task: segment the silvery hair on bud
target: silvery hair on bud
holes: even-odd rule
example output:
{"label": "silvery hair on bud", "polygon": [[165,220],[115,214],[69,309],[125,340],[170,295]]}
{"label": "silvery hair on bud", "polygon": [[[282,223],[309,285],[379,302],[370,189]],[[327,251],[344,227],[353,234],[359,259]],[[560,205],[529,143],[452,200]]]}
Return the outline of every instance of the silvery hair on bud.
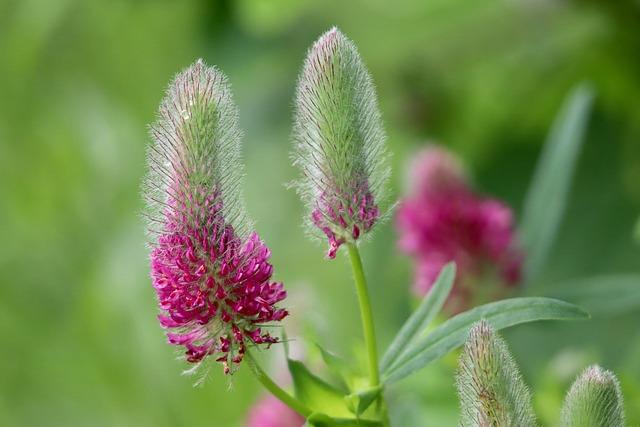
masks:
{"label": "silvery hair on bud", "polygon": [[461,407],[461,427],[525,427],[537,425],[531,402],[530,394],[505,343],[493,330],[487,322],[483,320],[474,325],[470,332],[463,353],[460,358],[456,381]]}
{"label": "silvery hair on bud", "polygon": [[293,155],[294,164],[300,168],[302,177],[296,186],[307,206],[310,218],[320,199],[329,200],[329,205],[339,198],[348,206],[352,196],[361,193],[369,193],[378,205],[384,198],[384,188],[389,176],[388,155],[385,145],[385,137],[373,83],[354,43],[334,27],[319,38],[309,50],[298,82],[295,106],[294,135],[295,145]]}
{"label": "silvery hair on bud", "polygon": [[203,200],[222,206],[220,221],[232,225],[237,236],[245,236],[250,227],[245,211],[240,189],[240,183],[243,176],[243,168],[241,160],[241,132],[238,127],[238,110],[232,98],[231,89],[226,76],[217,68],[208,66],[200,59],[178,74],[171,83],[160,106],[157,120],[149,128],[154,143],[149,145],[148,152],[149,174],[143,186],[151,232],[161,232],[168,212],[187,209],[191,212],[180,212],[196,222],[203,220],[198,211]]}
{"label": "silvery hair on bud", "polygon": [[574,383],[566,397],[562,412],[562,427],[624,427],[624,420],[623,399],[618,381],[615,375],[611,372],[596,365],[587,368]]}

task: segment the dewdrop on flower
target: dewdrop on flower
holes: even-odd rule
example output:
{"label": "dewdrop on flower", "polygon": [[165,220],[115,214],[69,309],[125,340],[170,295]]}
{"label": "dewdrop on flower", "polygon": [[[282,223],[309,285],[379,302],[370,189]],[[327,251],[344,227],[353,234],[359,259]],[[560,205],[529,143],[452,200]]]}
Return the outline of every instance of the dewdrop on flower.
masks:
{"label": "dewdrop on flower", "polygon": [[342,243],[354,243],[371,230],[380,217],[379,204],[383,197],[383,188],[390,174],[386,160],[385,137],[371,77],[364,65],[353,42],[334,27],[319,38],[309,51],[297,86],[294,131],[295,146],[294,162],[301,170],[303,176],[297,184],[298,190],[306,204],[308,210],[307,221],[312,229],[319,230],[329,241],[328,257],[333,259]]}
{"label": "dewdrop on flower", "polygon": [[263,330],[263,325],[281,320],[289,313],[276,305],[287,296],[282,284],[271,281],[273,266],[269,263],[270,251],[255,233],[251,232],[239,191],[242,174],[237,112],[226,77],[216,68],[208,67],[200,60],[176,76],[160,106],[158,120],[149,128],[154,141],[148,149],[149,173],[144,188],[152,239],[151,275],[161,311],[158,317],[170,343],[184,347],[187,362],[198,364],[210,355],[223,364],[225,373],[231,373],[242,360],[248,345],[273,344],[278,340]]}

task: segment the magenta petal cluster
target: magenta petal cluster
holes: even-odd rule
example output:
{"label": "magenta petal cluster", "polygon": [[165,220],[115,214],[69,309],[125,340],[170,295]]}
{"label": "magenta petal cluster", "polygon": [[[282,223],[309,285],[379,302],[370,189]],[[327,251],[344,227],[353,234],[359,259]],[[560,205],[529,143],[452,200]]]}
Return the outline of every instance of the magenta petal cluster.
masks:
{"label": "magenta petal cluster", "polygon": [[443,148],[429,147],[417,155],[411,168],[409,195],[401,202],[397,212],[396,223],[400,235],[399,247],[406,253],[414,257],[416,262],[415,271],[414,292],[420,296],[428,292],[442,267],[451,260],[457,262],[458,274],[449,304],[454,311],[464,308],[475,295],[483,294],[485,290],[476,289],[486,277],[511,287],[520,281],[522,257],[515,244],[513,216],[509,207],[499,201],[476,194],[468,184],[463,170],[457,158]]}
{"label": "magenta petal cluster", "polygon": [[278,340],[262,330],[259,325],[282,320],[287,314],[287,310],[275,308],[286,296],[282,283],[271,282],[272,266],[269,262],[270,251],[254,233],[245,241],[240,240],[230,226],[216,225],[217,213],[213,207],[210,211],[210,226],[197,229],[182,227],[186,218],[168,219],[166,233],[161,236],[151,255],[152,278],[163,314],[159,316],[160,324],[168,330],[167,336],[170,343],[186,347],[186,360],[194,363],[199,362],[206,356],[215,354],[217,361],[223,362],[226,374],[231,370],[230,365],[241,363],[248,342],[254,344],[273,344]]}
{"label": "magenta petal cluster", "polygon": [[302,427],[305,423],[305,419],[272,395],[267,395],[255,404],[249,414],[247,421],[247,427]]}
{"label": "magenta petal cluster", "polygon": [[325,234],[329,242],[327,256],[331,259],[335,258],[337,251],[341,245],[349,239],[358,240],[361,234],[368,232],[376,222],[379,216],[379,210],[374,201],[373,196],[365,187],[362,191],[354,190],[352,196],[339,197],[335,195],[331,196],[327,194],[320,196],[316,202],[316,207],[311,214],[313,224]]}
{"label": "magenta petal cluster", "polygon": [[229,85],[221,72],[199,61],[175,78],[160,108],[160,118],[150,127],[154,141],[149,150],[149,175],[144,189],[149,211],[150,233],[154,236],[151,255],[151,275],[161,311],[159,320],[171,344],[183,347],[186,361],[197,364],[210,355],[223,364],[225,373],[230,373],[242,360],[249,345],[268,345],[278,341],[264,328],[271,323],[280,321],[289,313],[277,305],[287,297],[282,283],[272,281],[273,268],[269,261],[270,251],[255,233],[249,231],[238,190],[241,167],[239,155],[240,134],[237,128],[237,112],[231,98]]}

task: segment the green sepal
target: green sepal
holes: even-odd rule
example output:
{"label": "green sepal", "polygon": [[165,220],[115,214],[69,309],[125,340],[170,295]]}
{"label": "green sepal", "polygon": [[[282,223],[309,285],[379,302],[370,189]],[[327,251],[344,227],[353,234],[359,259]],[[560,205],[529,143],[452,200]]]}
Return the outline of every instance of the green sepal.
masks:
{"label": "green sepal", "polygon": [[347,362],[346,360],[335,354],[327,350],[320,345],[316,343],[316,347],[317,347],[323,360],[329,371],[340,383],[346,393],[356,390],[357,376]]}
{"label": "green sepal", "polygon": [[346,418],[332,418],[322,413],[313,413],[307,420],[304,427],[382,427],[383,425],[380,421]]}
{"label": "green sepal", "polygon": [[382,388],[379,386],[373,387],[359,391],[350,394],[344,398],[348,408],[353,413],[358,417],[364,413],[374,401],[376,401],[382,392]]}
{"label": "green sepal", "polygon": [[344,399],[344,393],[315,375],[309,371],[307,367],[300,361],[289,359],[288,366],[293,380],[294,392],[295,397],[312,410],[335,417],[350,417],[351,413],[346,406]]}

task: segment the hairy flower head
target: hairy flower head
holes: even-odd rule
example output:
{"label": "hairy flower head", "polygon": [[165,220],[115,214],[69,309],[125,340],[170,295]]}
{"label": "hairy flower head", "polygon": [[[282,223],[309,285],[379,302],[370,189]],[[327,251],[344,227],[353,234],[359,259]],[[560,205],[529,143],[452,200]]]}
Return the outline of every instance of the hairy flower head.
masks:
{"label": "hairy flower head", "polygon": [[[419,153],[413,162],[410,172],[410,188],[407,196],[400,202],[396,218],[396,225],[400,234],[399,248],[416,259],[414,291],[419,296],[428,292],[442,267],[449,261],[455,261],[459,272],[447,305],[449,311],[458,312],[477,301],[479,296],[497,298],[506,291],[505,286],[510,287],[519,283],[522,258],[516,247],[513,216],[510,208],[498,200],[485,197],[475,193],[468,183],[466,176],[458,159],[451,153],[440,147],[430,147]],[[500,286],[488,287],[486,282],[495,282]]]}
{"label": "hairy flower head", "polygon": [[612,372],[605,370],[595,364],[587,368],[574,383],[567,395],[562,411],[562,427],[624,427],[624,421],[623,398],[617,378]]}
{"label": "hairy flower head", "polygon": [[149,173],[144,189],[153,242],[151,256],[151,275],[161,311],[159,321],[166,330],[169,343],[184,347],[186,361],[197,364],[210,355],[224,365],[225,374],[231,372],[241,361],[248,345],[269,344],[277,342],[261,325],[282,320],[288,313],[276,305],[286,297],[282,284],[271,281],[272,266],[269,262],[270,251],[255,233],[251,233],[238,188],[242,174],[240,156],[240,132],[237,125],[237,112],[226,77],[217,69],[207,66],[200,60],[176,76],[160,106],[158,120],[150,127],[153,140],[148,152]]}
{"label": "hairy flower head", "polygon": [[485,321],[479,321],[471,330],[463,353],[460,358],[456,381],[462,412],[460,425],[464,427],[532,427],[537,425],[532,408],[530,394],[520,375],[517,367],[504,342]]}
{"label": "hairy flower head", "polygon": [[334,258],[340,245],[346,242],[354,242],[370,231],[380,217],[379,203],[383,196],[383,188],[389,174],[386,160],[385,137],[371,77],[363,63],[353,42],[334,27],[319,38],[309,51],[297,86],[294,132],[295,143],[294,162],[301,170],[303,177],[297,184],[298,189],[308,208],[308,222],[312,229],[321,231],[329,241],[328,258]]}

